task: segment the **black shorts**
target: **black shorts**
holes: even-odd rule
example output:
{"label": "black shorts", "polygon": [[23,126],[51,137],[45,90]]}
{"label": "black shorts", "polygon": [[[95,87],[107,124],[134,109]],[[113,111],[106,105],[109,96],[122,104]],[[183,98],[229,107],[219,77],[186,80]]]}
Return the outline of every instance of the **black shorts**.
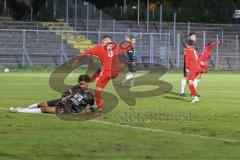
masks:
{"label": "black shorts", "polygon": [[130,72],[133,73],[137,72],[136,71],[136,65],[132,62],[128,62],[127,64]]}
{"label": "black shorts", "polygon": [[57,107],[61,101],[61,99],[55,99],[53,100],[47,101],[48,106],[51,107]]}
{"label": "black shorts", "polygon": [[62,102],[61,104],[61,99],[53,99],[55,100],[51,100],[47,101],[48,106],[51,107],[56,107],[56,110],[57,114],[62,114],[66,113],[66,110],[62,108],[64,108]]}

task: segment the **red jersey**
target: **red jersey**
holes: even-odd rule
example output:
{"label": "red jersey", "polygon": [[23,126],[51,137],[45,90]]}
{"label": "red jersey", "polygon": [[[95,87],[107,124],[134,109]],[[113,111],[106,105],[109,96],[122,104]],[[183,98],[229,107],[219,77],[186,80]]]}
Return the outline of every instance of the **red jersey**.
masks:
{"label": "red jersey", "polygon": [[219,41],[218,41],[211,43],[211,44],[204,48],[202,56],[200,58],[200,64],[202,68],[203,73],[204,72],[207,72],[208,70],[208,66],[207,62],[210,58],[210,54],[212,47],[213,47],[221,42]]}
{"label": "red jersey", "polygon": [[86,51],[77,58],[79,60],[84,56],[88,55],[95,56],[99,58],[102,64],[102,70],[107,71],[120,71],[120,64],[118,56],[119,54],[127,51],[128,49],[129,48],[124,49],[119,46],[118,44],[114,43],[110,43],[106,45],[104,45],[100,44]]}
{"label": "red jersey", "polygon": [[201,67],[199,61],[200,54],[199,53],[193,46],[188,46],[188,47],[184,49],[185,61],[186,69],[187,69],[191,72],[197,72],[201,71]]}
{"label": "red jersey", "polygon": [[211,44],[204,48],[202,56],[200,57],[200,61],[205,62],[209,60],[210,58],[210,54],[212,47],[213,47],[221,42],[219,41],[218,41],[211,43]]}

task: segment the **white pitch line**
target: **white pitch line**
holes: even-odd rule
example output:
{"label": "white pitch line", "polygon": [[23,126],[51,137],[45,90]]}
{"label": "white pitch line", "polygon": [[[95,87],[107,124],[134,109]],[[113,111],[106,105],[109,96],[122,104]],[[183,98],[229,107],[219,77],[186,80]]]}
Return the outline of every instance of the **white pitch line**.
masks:
{"label": "white pitch line", "polygon": [[[123,125],[116,123],[104,121],[97,120],[95,119],[91,119],[93,120],[88,120],[90,121],[103,124],[116,126],[120,127],[127,128],[135,129],[145,131],[155,132],[167,134],[177,135],[182,136],[193,137],[203,139],[208,139],[218,141],[229,142],[236,143],[240,143],[240,140],[232,139],[220,138],[216,138],[207,136],[203,136],[194,134],[191,134],[179,132],[166,130],[158,129],[154,129],[142,127],[133,126],[129,125]],[[6,108],[0,108],[0,110],[9,110]],[[39,114],[42,115],[50,115],[48,114]]]}
{"label": "white pitch line", "polygon": [[235,93],[239,94],[239,92],[237,91],[227,91],[213,90],[203,90],[201,91],[212,92],[225,93]]}
{"label": "white pitch line", "polygon": [[7,108],[0,108],[0,110],[10,110]]}
{"label": "white pitch line", "polygon": [[104,124],[109,125],[111,125],[125,128],[129,128],[138,130],[154,132],[162,133],[167,134],[178,135],[182,136],[193,137],[203,139],[208,139],[218,141],[229,142],[236,143],[240,143],[240,140],[231,139],[221,138],[216,138],[207,136],[203,136],[194,134],[191,134],[179,132],[166,130],[158,129],[154,129],[142,127],[133,126],[129,125],[123,125],[116,123],[104,121],[96,120],[91,120],[91,121]]}

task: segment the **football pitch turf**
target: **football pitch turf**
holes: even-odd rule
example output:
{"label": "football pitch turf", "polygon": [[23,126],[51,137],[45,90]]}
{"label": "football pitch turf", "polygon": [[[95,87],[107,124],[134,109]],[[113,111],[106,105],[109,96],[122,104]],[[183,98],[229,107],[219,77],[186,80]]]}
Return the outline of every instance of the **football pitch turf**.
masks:
{"label": "football pitch turf", "polygon": [[[160,79],[173,84],[173,90],[166,94],[160,96],[143,98],[137,98],[136,106],[130,107],[119,97],[119,102],[117,107],[111,112],[98,119],[86,121],[65,121],[60,119],[54,115],[44,114],[33,114],[9,113],[8,109],[10,106],[23,107],[33,103],[45,101],[51,99],[57,98],[61,95],[49,87],[49,77],[50,73],[0,73],[0,100],[1,104],[0,109],[0,160],[7,160],[36,159],[51,160],[56,159],[63,160],[67,159],[116,160],[154,159],[159,160],[163,159],[202,160],[208,159],[213,160],[229,159],[236,160],[240,159],[240,86],[239,84],[240,74],[227,72],[219,72],[205,74],[200,82],[198,91],[201,95],[200,103],[196,104],[190,104],[191,97],[179,97],[179,91],[182,74],[178,73],[167,73]],[[72,73],[65,82],[73,85],[77,78],[78,74]],[[154,88],[154,86],[140,86],[132,89],[142,91]],[[111,83],[107,86],[106,91],[110,92],[117,95]],[[154,119],[154,114],[161,114],[161,116]],[[186,88],[188,94],[188,88]]]}

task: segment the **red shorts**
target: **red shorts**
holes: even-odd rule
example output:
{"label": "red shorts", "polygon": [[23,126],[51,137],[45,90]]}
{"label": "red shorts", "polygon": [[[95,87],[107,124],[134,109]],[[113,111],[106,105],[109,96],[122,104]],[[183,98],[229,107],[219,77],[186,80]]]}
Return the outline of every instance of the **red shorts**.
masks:
{"label": "red shorts", "polygon": [[208,72],[208,64],[205,62],[200,62],[201,68],[202,68],[202,72]]}
{"label": "red shorts", "polygon": [[187,80],[192,80],[196,79],[196,78],[199,74],[199,72],[193,71],[189,71],[187,75]]}
{"label": "red shorts", "polygon": [[105,71],[103,69],[99,76],[99,78],[97,82],[97,87],[102,88],[102,89],[107,85],[110,80],[116,78],[118,76],[119,72],[120,71]]}

